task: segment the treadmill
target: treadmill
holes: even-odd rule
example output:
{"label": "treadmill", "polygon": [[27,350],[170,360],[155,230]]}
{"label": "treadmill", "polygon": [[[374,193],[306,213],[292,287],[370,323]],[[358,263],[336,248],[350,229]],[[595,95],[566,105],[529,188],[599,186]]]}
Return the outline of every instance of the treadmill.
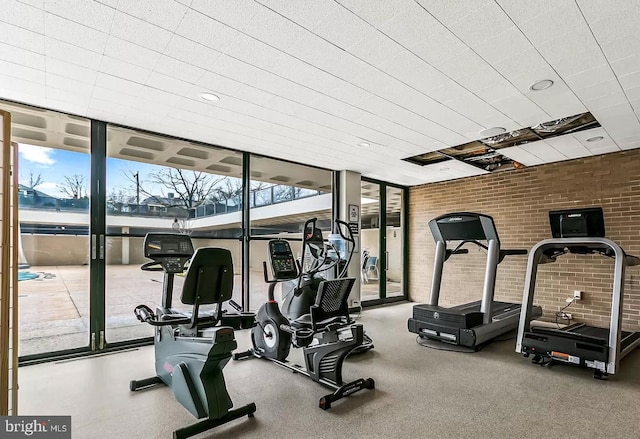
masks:
{"label": "treadmill", "polygon": [[[528,254],[526,249],[505,250],[501,248],[496,228],[492,217],[478,213],[463,212],[445,214],[430,221],[429,226],[436,242],[436,251],[430,299],[428,304],[421,304],[413,306],[413,318],[408,319],[408,330],[424,339],[447,343],[462,347],[458,350],[473,350],[493,339],[517,328],[521,309],[521,303],[494,301],[494,292],[497,268],[506,256]],[[468,249],[462,247],[468,244],[472,244],[486,250],[487,256],[482,300],[448,308],[438,305],[444,263],[453,255],[468,254]],[[538,307],[531,307],[531,318],[542,315],[542,309]],[[460,241],[454,249],[447,249],[447,244],[452,241]]]}
{"label": "treadmill", "polygon": [[[625,275],[626,267],[640,265],[640,258],[626,254],[618,244],[605,238],[604,218],[602,208],[588,208],[560,211],[551,211],[549,216],[553,239],[543,240],[534,246],[529,256],[523,298],[523,305],[515,352],[522,353],[526,358],[533,354],[532,363],[546,365],[556,362],[566,363],[594,369],[594,378],[600,379],[616,373],[619,367],[620,360],[628,354],[640,344],[640,332],[621,331]],[[602,328],[580,323],[572,324],[562,328],[531,327],[532,309],[538,265],[555,262],[557,257],[567,254],[596,254],[615,259],[612,298],[612,307],[609,328]]]}

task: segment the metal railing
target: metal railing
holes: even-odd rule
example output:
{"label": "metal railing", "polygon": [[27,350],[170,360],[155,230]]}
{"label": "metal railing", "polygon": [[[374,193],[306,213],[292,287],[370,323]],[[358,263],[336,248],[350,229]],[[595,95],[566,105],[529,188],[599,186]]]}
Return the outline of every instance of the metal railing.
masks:
{"label": "metal railing", "polygon": [[[191,209],[177,205],[169,206],[158,203],[152,204],[121,203],[108,200],[106,208],[107,215],[161,218],[202,218],[242,211],[242,200],[240,196],[235,196],[227,199],[212,199],[201,205]],[[250,191],[250,208],[262,207],[330,193],[328,192],[284,185],[275,185],[269,187]],[[19,209],[47,210],[76,213],[89,213],[89,199],[71,199],[36,196],[27,196],[19,194]]]}

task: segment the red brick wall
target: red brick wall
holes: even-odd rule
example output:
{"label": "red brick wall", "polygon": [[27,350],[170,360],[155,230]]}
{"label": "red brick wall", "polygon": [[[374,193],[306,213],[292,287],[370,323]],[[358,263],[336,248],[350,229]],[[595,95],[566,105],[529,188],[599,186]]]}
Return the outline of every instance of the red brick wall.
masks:
{"label": "red brick wall", "polygon": [[[470,211],[491,215],[495,221],[502,248],[524,248],[528,250],[538,241],[551,237],[547,214],[551,210],[596,206],[603,207],[607,237],[620,244],[627,253],[640,256],[640,151],[635,150],[452,181],[425,185],[411,188],[409,229],[410,237],[409,259],[410,263],[409,288],[410,299],[417,302],[428,302],[431,283],[435,245],[427,224],[429,220],[441,214],[458,211]],[[605,257],[569,255],[559,258],[558,262],[540,266],[534,303],[542,305],[546,318],[552,318],[576,289],[583,291],[583,299],[565,311],[572,313],[574,320],[602,326],[609,326],[613,262]],[[451,305],[481,299],[485,256],[469,246],[470,254],[451,257],[446,263],[440,297],[440,304]],[[496,299],[521,302],[527,256],[510,256],[499,265],[496,286]],[[627,268],[624,302],[624,328],[640,330],[640,267]]]}

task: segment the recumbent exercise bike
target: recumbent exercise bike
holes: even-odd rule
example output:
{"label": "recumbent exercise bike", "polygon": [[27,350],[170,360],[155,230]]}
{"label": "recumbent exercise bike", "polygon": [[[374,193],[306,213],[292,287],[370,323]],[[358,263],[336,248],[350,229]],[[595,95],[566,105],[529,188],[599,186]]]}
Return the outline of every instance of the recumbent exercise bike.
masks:
{"label": "recumbent exercise bike", "polygon": [[[153,260],[140,267],[146,271],[164,271],[162,304],[154,313],[147,305],[139,305],[134,311],[136,318],[155,327],[155,363],[156,377],[130,381],[130,390],[135,391],[159,384],[164,384],[172,388],[177,400],[198,419],[208,418],[195,424],[175,431],[173,435],[174,439],[187,438],[246,415],[252,417],[256,407],[254,402],[231,411],[233,405],[226,388],[222,370],[231,358],[231,352],[237,348],[233,328],[251,327],[255,318],[252,313],[222,313],[222,303],[231,299],[233,287],[233,265],[230,250],[211,247],[194,250],[191,240],[187,235],[154,233],[148,233],[144,242],[144,256]],[[190,262],[185,277],[181,295],[181,303],[194,306],[191,315],[172,309],[174,274],[183,273],[186,262]],[[199,306],[216,303],[216,310],[212,314],[199,313]]]}

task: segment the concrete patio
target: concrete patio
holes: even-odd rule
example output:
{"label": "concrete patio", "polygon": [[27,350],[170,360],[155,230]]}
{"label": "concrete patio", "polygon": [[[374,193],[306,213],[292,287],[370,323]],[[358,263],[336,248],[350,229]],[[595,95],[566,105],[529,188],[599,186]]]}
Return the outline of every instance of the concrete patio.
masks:
{"label": "concrete patio", "polygon": [[[33,266],[24,271],[39,275],[36,279],[19,281],[19,355],[22,356],[87,346],[89,342],[89,267],[85,265],[67,266]],[[161,301],[163,274],[159,272],[142,272],[139,265],[108,265],[106,272],[106,308],[107,328],[105,336],[107,343],[153,336],[152,326],[142,324],[134,317],[133,310],[138,304],[146,304],[153,308]],[[250,279],[251,287],[250,301],[252,310],[257,309],[267,299],[267,288],[261,271],[252,271]],[[362,300],[378,298],[378,281],[371,281],[362,285]],[[174,308],[187,310],[191,307],[179,306],[179,293],[184,279],[176,275],[175,285]],[[242,283],[240,274],[235,274],[233,299],[240,304]],[[387,283],[387,296],[401,295],[399,283]]]}

